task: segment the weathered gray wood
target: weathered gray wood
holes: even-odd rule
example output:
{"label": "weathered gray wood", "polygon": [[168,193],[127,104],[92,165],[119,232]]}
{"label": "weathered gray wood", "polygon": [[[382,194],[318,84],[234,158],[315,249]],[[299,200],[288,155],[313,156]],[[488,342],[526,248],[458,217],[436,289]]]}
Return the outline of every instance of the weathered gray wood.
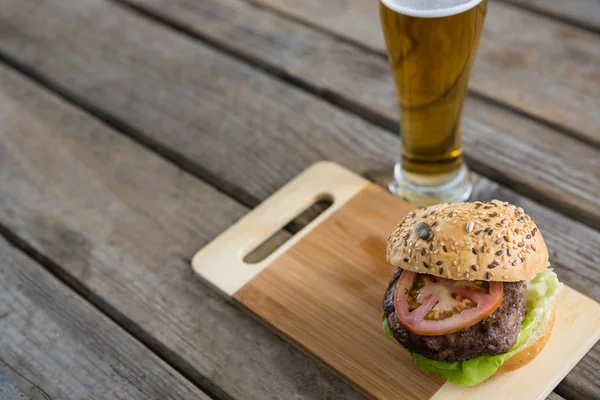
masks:
{"label": "weathered gray wood", "polygon": [[[181,354],[191,371],[201,371],[234,396],[244,398],[244,393],[288,393],[291,386],[296,397],[321,398],[328,385],[338,382],[317,369],[319,386],[308,380],[310,363],[278,341],[269,342],[259,335],[269,335],[233,309],[224,307],[216,295],[204,292],[200,284],[192,280],[185,258],[244,212],[216,194],[208,196],[203,185],[149,155],[139,155],[123,140],[114,138],[104,129],[94,134],[59,119],[44,102],[26,120],[44,121],[44,129],[28,141],[16,134],[0,142],[12,144],[10,165],[18,165],[20,177],[4,185],[2,196],[10,185],[21,188],[1,215],[6,224],[48,254],[171,351]],[[71,74],[83,94],[106,92],[115,104],[129,112],[127,122],[153,136],[210,172],[230,188],[239,188],[252,203],[264,198],[312,162],[329,157],[359,172],[391,168],[399,139],[374,126],[168,30],[159,27],[107,3],[90,1],[75,8],[64,3],[64,14],[80,20],[77,25],[64,19],[61,24],[85,39],[79,46],[69,41],[71,52],[86,63],[98,64],[98,76]],[[554,251],[553,256],[562,279],[597,299],[600,295],[589,280],[598,280],[598,232],[520,197],[514,192],[506,191],[503,198],[525,206],[538,222]],[[65,228],[77,232],[93,244],[95,257],[90,260],[69,251],[70,246],[60,242],[60,230]],[[21,97],[23,112],[40,100],[31,92]],[[344,399],[356,394],[336,385],[330,392]],[[55,187],[46,182],[68,175],[69,183]],[[584,377],[579,387],[596,387],[598,381]],[[112,91],[129,81],[135,83],[127,93]],[[34,163],[23,155],[35,149],[38,160]],[[35,227],[34,217],[47,222],[43,230]],[[99,47],[106,58],[89,57]],[[67,143],[57,155],[53,142]],[[21,37],[24,50],[35,41]],[[239,354],[251,359],[242,368]],[[174,62],[170,69],[161,63],[165,58]],[[114,70],[117,59],[128,68]],[[197,332],[193,343],[186,336],[191,332]],[[145,69],[143,65],[162,66],[153,70]],[[569,233],[569,241],[562,240],[563,232]],[[562,386],[570,386],[572,373]],[[42,11],[51,20],[50,8]],[[206,353],[211,342],[216,350]],[[42,63],[42,53],[33,58]],[[580,365],[590,365],[588,356]],[[36,201],[43,194],[44,204]],[[113,71],[110,77],[101,71]]]}
{"label": "weathered gray wood", "polygon": [[546,14],[592,30],[600,31],[600,3],[596,0],[573,0],[569,1],[559,0],[500,0],[516,4],[531,10]]}
{"label": "weathered gray wood", "polygon": [[[217,72],[195,66],[201,61],[180,57],[170,50],[160,49],[153,43],[139,44],[136,32],[130,31],[127,42],[120,44],[121,27],[114,24],[89,24],[81,6],[79,14],[73,15],[72,7],[55,5],[51,2],[36,3],[21,1],[18,6],[6,7],[4,24],[29,27],[27,33],[0,36],[0,48],[45,74],[71,91],[127,122],[135,121],[137,128],[169,146],[172,139],[165,136],[172,131],[184,133],[190,125],[185,121],[202,121],[189,110],[200,104],[194,96],[206,88],[198,81]],[[337,102],[354,102],[361,113],[366,110],[389,125],[397,124],[396,103],[391,75],[386,61],[379,57],[239,0],[207,0],[199,3],[192,0],[135,0],[151,2],[156,12],[165,13],[220,44],[304,81]],[[593,226],[600,227],[600,151],[542,125],[472,97],[467,105],[464,126],[464,142],[470,164],[487,175]],[[179,100],[171,103],[172,111],[154,99],[158,92]],[[98,34],[71,34],[79,26],[96,27]],[[149,62],[135,59],[135,52],[143,52],[153,59]],[[189,71],[185,85],[180,81],[182,71]],[[182,107],[189,111],[181,119]],[[21,51],[26,44],[28,51]]]}
{"label": "weathered gray wood", "polygon": [[246,209],[200,181],[25,80],[17,74],[0,66],[0,223],[62,267],[58,272],[93,298],[122,324],[150,343],[152,348],[173,364],[185,370],[193,381],[205,386],[221,397],[223,392],[235,399],[358,399],[362,397],[324,368],[318,365],[239,310],[228,304],[216,293],[194,278],[189,260],[198,249],[244,214]]}
{"label": "weathered gray wood", "polygon": [[[29,258],[0,238],[0,398],[57,399],[141,399],[210,399],[208,397],[118,326]],[[65,236],[65,240],[73,240],[77,238]]]}
{"label": "weathered gray wood", "polygon": [[[600,114],[596,112],[600,104],[600,77],[597,66],[600,62],[600,36],[503,2],[491,2],[489,8],[478,56],[470,84],[472,89],[489,97],[523,110],[532,115],[563,127],[593,143],[600,146],[600,133],[597,128],[600,123]],[[351,0],[335,0],[324,2],[317,0],[296,1],[292,0],[248,0],[269,7],[378,51],[385,50],[380,27],[377,1]],[[574,1],[564,1],[565,7],[574,7]],[[125,0],[140,3],[145,0]]]}
{"label": "weathered gray wood", "polygon": [[553,392],[547,397],[547,399],[545,400],[564,400],[564,398],[557,394]]}

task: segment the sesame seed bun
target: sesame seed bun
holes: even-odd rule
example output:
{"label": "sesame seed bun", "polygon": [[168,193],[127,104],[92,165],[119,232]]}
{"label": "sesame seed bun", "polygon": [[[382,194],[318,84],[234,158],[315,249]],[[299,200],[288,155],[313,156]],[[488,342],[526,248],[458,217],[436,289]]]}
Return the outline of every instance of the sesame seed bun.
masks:
{"label": "sesame seed bun", "polygon": [[477,202],[453,204],[440,204],[411,212],[395,228],[388,240],[387,251],[387,261],[393,265],[411,271],[457,280],[513,281],[531,280],[548,266],[548,251],[540,231],[532,220],[522,209],[508,203],[496,200],[488,202]]}

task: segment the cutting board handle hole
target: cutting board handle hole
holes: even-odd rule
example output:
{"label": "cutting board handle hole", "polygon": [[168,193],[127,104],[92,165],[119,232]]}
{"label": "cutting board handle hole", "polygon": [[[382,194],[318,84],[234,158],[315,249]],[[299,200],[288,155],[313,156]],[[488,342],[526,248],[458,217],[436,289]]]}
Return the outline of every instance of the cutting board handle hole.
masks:
{"label": "cutting board handle hole", "polygon": [[317,196],[314,202],[286,224],[283,228],[276,232],[251,251],[243,258],[243,262],[250,264],[255,264],[260,262],[266,258],[292,237],[299,232],[311,222],[333,205],[334,197],[330,194],[324,193]]}

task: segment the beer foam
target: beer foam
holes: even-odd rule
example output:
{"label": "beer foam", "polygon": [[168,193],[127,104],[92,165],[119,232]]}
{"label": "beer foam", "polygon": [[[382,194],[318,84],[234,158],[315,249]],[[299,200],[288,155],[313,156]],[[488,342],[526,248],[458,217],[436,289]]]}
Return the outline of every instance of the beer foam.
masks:
{"label": "beer foam", "polygon": [[484,0],[381,0],[388,8],[402,14],[417,17],[432,18],[449,16],[461,13],[470,9],[476,6]]}

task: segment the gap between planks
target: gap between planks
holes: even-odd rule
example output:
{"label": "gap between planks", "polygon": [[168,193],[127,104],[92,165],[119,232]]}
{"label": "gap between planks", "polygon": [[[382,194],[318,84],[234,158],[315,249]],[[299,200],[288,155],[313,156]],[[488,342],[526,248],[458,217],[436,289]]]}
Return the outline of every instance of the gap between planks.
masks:
{"label": "gap between planks", "polygon": [[[398,122],[374,111],[360,103],[344,96],[331,91],[323,90],[307,81],[297,78],[280,68],[271,65],[264,60],[239,51],[232,47],[213,39],[197,30],[192,29],[174,18],[161,14],[142,4],[134,3],[129,0],[106,0],[125,7],[145,17],[199,41],[238,60],[278,78],[285,82],[320,98],[331,104],[335,105],[387,130],[392,134],[399,135]],[[468,95],[499,108],[516,114],[539,124],[560,132],[583,143],[600,149],[600,144],[575,130],[565,125],[551,121],[510,104],[506,102],[469,87]],[[284,19],[288,20],[334,38],[342,42],[381,59],[387,60],[387,53],[371,47],[344,35],[324,28],[303,18],[292,15],[269,5],[259,3],[254,0],[241,0],[259,9],[265,10]],[[529,10],[528,6],[522,6],[509,0],[497,0],[525,10]]]}
{"label": "gap between planks", "polygon": [[[530,2],[530,0],[493,0],[506,3],[553,20],[565,24],[596,34],[600,34],[600,24],[590,21],[586,21],[581,17],[574,15],[569,15],[568,12],[555,10],[547,6],[537,4],[539,2]],[[569,2],[565,2],[567,8],[572,6],[580,0],[573,0]],[[600,5],[598,9],[600,10]]]}
{"label": "gap between planks", "polygon": [[[306,79],[296,77],[268,61],[241,51],[232,46],[214,39],[194,28],[190,28],[175,18],[161,14],[144,5],[135,3],[130,0],[109,0],[151,20],[157,22],[198,41],[219,52],[230,56],[246,65],[261,70],[267,74],[308,93],[340,109],[385,129],[391,135],[398,136],[398,122],[390,117],[344,95],[325,88],[320,88]],[[547,193],[547,188],[537,187],[500,171],[465,152],[465,157],[472,170],[504,185],[530,198],[541,202],[570,217],[595,228],[600,227],[600,221],[592,211],[583,209],[577,205]],[[517,108],[500,100],[491,98],[481,92],[471,92],[470,96],[480,102],[525,118],[539,125],[550,129],[583,144],[590,145],[595,149],[598,144],[579,136],[577,131],[551,121],[532,115],[525,110]],[[252,0],[241,0],[253,6],[295,21],[298,19],[266,5],[258,4]],[[361,49],[364,47],[348,38],[341,39]],[[300,19],[300,23],[320,31],[324,30]],[[382,58],[383,53],[371,49],[371,52]],[[331,32],[324,32],[337,38],[338,34]],[[173,157],[181,157],[175,153]],[[219,183],[228,185],[227,182]]]}
{"label": "gap between planks", "polygon": [[[330,36],[342,42],[361,50],[387,60],[387,52],[378,48],[361,42],[352,37],[321,26],[307,18],[277,8],[264,0],[241,0],[254,7],[265,10],[273,14],[316,31]],[[526,109],[518,107],[500,99],[492,97],[480,90],[473,89],[471,84],[468,91],[471,96],[476,97],[497,107],[517,114],[530,120],[550,128],[557,130],[574,139],[600,149],[600,142],[566,125],[534,114]],[[136,0],[109,0],[126,6],[162,23],[166,24],[177,31],[181,26],[183,33],[190,34],[197,39],[210,43],[214,43],[215,48],[219,49],[224,48],[234,56],[244,59],[244,55],[217,42],[212,40],[206,36],[189,29],[174,19],[159,14],[144,5],[138,4]],[[523,0],[497,0],[495,1],[557,22],[570,25],[576,28],[581,28],[578,24],[568,22],[545,12],[543,8],[527,3]],[[591,33],[600,33],[600,27],[598,30],[586,29]],[[356,110],[365,111],[358,104],[353,104],[359,106]],[[253,58],[248,58],[248,62],[252,62]],[[372,119],[376,123],[381,123],[376,119]],[[365,117],[369,115],[368,111]],[[334,104],[337,104],[333,99]]]}
{"label": "gap between planks", "polygon": [[41,266],[44,270],[73,291],[81,298],[108,319],[116,324],[134,340],[138,341],[142,346],[164,362],[212,399],[219,400],[234,400],[228,395],[208,378],[199,374],[181,358],[163,346],[153,337],[111,305],[84,285],[66,270],[54,262],[43,253],[39,251],[22,238],[1,223],[0,224],[0,240],[4,240]]}

